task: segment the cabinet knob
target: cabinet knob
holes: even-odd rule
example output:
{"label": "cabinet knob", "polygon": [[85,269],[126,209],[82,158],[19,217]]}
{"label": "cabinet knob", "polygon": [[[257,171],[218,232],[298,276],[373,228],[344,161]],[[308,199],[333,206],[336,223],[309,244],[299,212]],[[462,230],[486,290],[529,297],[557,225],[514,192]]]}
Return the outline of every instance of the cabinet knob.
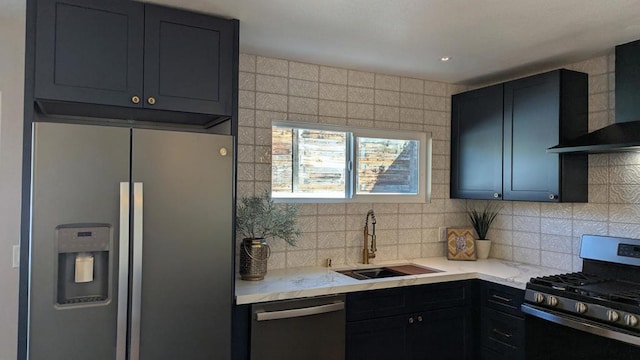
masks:
{"label": "cabinet knob", "polygon": [[495,197],[496,199],[501,197],[501,194],[497,192],[496,191],[493,195],[494,199]]}
{"label": "cabinet knob", "polygon": [[417,318],[418,322],[422,322],[423,321],[423,317],[422,316],[418,316]]}
{"label": "cabinet knob", "polygon": [[558,199],[558,195],[554,194],[549,194],[549,199],[552,200]]}
{"label": "cabinet knob", "polygon": [[414,318],[412,317],[411,316],[408,320],[409,324],[413,324],[414,322]]}
{"label": "cabinet knob", "polygon": [[140,101],[140,97],[136,95],[135,95],[131,97],[131,102],[135,104],[138,104]]}
{"label": "cabinet knob", "polygon": [[153,97],[149,97],[147,100],[148,104],[153,105],[156,103],[156,99]]}

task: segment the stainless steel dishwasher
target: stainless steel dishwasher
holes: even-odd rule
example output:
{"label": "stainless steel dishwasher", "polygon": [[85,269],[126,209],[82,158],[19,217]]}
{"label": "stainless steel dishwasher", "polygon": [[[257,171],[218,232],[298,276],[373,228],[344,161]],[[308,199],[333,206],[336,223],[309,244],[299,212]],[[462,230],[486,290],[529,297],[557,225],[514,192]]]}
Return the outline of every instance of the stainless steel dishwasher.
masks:
{"label": "stainless steel dishwasher", "polygon": [[256,304],[252,305],[251,346],[251,360],[312,360],[317,359],[328,360],[345,359],[345,303],[344,295],[336,295]]}

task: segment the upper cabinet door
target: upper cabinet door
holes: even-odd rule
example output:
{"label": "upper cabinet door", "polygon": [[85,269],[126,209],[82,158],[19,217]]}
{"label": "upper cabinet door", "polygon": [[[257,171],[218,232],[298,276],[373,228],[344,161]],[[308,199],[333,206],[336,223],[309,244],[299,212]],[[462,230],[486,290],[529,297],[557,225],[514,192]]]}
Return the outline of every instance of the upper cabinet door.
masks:
{"label": "upper cabinet door", "polygon": [[503,120],[503,87],[502,84],[454,95],[452,99],[451,150],[451,198],[484,199],[500,199],[502,195],[502,156],[503,146],[502,142]]}
{"label": "upper cabinet door", "polygon": [[558,201],[560,192],[560,155],[553,153],[547,153],[547,149],[559,143],[560,129],[560,71],[556,71],[509,82],[504,85],[504,182],[504,200]]}
{"label": "upper cabinet door", "polygon": [[146,5],[145,18],[145,42],[144,101],[146,107],[168,110],[224,115],[232,115],[232,88],[234,40],[233,22],[218,18],[150,5]]}
{"label": "upper cabinet door", "polygon": [[42,0],[37,2],[36,55],[36,98],[41,99],[124,106],[142,106],[142,100],[136,104],[134,96],[142,97],[143,34],[144,26],[142,21],[144,14],[144,4],[129,1],[77,0]]}

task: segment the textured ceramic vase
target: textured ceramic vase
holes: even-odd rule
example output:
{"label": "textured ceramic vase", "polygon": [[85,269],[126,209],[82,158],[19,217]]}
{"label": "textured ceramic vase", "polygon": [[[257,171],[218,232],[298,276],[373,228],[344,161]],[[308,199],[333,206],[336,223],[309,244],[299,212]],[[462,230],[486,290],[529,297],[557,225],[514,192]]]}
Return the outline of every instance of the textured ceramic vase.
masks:
{"label": "textured ceramic vase", "polygon": [[491,246],[491,240],[482,240],[476,239],[475,241],[476,253],[477,259],[486,259],[489,257]]}

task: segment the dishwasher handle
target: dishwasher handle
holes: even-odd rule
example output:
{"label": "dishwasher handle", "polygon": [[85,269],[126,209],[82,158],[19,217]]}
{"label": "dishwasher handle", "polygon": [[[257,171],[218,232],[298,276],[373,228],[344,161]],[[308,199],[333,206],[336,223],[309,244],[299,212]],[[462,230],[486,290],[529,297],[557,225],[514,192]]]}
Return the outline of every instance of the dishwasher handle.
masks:
{"label": "dishwasher handle", "polygon": [[275,311],[264,311],[255,313],[257,321],[262,321],[284,319],[300,317],[327,313],[344,310],[345,306],[344,301],[334,303],[304,308]]}

